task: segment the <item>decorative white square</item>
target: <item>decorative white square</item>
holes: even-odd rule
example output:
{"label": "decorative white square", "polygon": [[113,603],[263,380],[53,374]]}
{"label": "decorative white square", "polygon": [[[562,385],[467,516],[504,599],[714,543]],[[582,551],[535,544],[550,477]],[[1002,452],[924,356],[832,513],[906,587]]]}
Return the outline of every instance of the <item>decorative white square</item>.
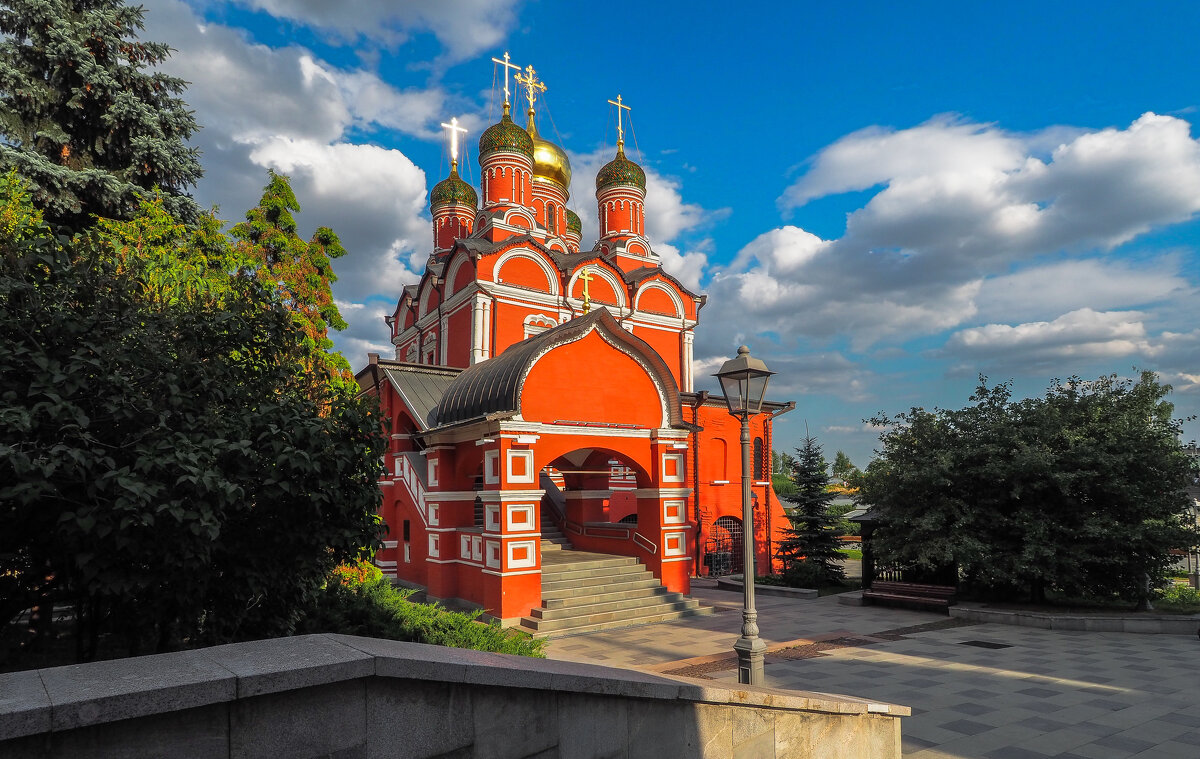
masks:
{"label": "decorative white square", "polygon": [[531,532],[535,530],[534,523],[534,504],[506,504],[507,516],[506,520],[508,531],[515,532]]}
{"label": "decorative white square", "polygon": [[668,500],[662,502],[663,512],[663,525],[683,524],[687,522],[686,500]]}
{"label": "decorative white square", "polygon": [[431,526],[439,526],[440,512],[440,506],[437,504],[428,504],[427,511],[428,524]]}
{"label": "decorative white square", "polygon": [[535,567],[537,562],[535,541],[515,541],[507,543],[507,569],[522,569]]}
{"label": "decorative white square", "polygon": [[428,536],[428,553],[429,557],[439,557],[440,555],[439,549],[440,539],[438,535],[432,534]]}
{"label": "decorative white square", "polygon": [[438,485],[438,460],[435,458],[430,458],[427,463],[428,482],[430,486],[434,486]]}
{"label": "decorative white square", "polygon": [[404,563],[411,563],[411,547],[409,543],[404,543]]}
{"label": "decorative white square", "polygon": [[399,477],[403,476],[403,466],[404,458],[401,456],[397,456],[394,463],[394,468],[395,476]]}
{"label": "decorative white square", "polygon": [[534,460],[533,451],[527,450],[508,450],[507,455],[507,483],[531,484],[535,482],[536,474],[534,467]]}
{"label": "decorative white square", "polygon": [[485,506],[485,528],[490,531],[497,532],[501,530],[500,508],[500,504],[489,504]]}
{"label": "decorative white square", "polygon": [[501,554],[500,543],[497,541],[487,541],[486,551],[487,555],[486,564],[489,568],[500,569],[501,563]]}
{"label": "decorative white square", "polygon": [[459,554],[460,558],[469,559],[471,552],[471,536],[467,535],[460,535],[460,549]]}
{"label": "decorative white square", "polygon": [[478,562],[482,560],[482,544],[483,542],[481,537],[476,536],[471,539],[471,559]]}
{"label": "decorative white square", "polygon": [[684,465],[685,459],[682,454],[664,453],[662,457],[662,482],[681,483],[685,481],[685,470]]}
{"label": "decorative white square", "polygon": [[499,450],[491,450],[484,453],[484,480],[485,484],[497,484],[500,482],[499,461]]}
{"label": "decorative white square", "polygon": [[663,557],[670,557],[683,556],[687,555],[687,541],[685,532],[672,532],[663,534]]}

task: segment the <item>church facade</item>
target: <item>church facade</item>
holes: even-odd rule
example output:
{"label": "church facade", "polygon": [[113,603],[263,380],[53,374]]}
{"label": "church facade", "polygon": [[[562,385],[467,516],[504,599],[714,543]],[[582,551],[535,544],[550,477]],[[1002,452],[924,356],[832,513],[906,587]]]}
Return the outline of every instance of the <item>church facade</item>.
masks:
{"label": "church facade", "polygon": [[[704,300],[665,271],[644,235],[646,180],[643,168],[626,157],[621,129],[615,156],[596,176],[599,240],[582,250],[580,217],[570,210],[570,165],[565,151],[536,132],[536,72],[517,75],[528,91],[527,126],[512,121],[506,90],[503,117],[479,137],[480,193],[457,174],[457,123],[450,123],[453,160],[450,174],[430,191],[434,247],[420,281],[406,287],[388,319],[395,358],[372,356],[357,378],[366,393],[377,395],[392,432],[380,513],[390,531],[375,561],[387,575],[427,588],[433,598],[466,600],[505,622],[515,622],[542,604],[543,557],[546,531],[560,532],[568,549],[636,558],[669,591],[687,594],[692,576],[739,570],[742,532],[740,427],[721,397],[694,390],[692,345]],[[787,519],[770,485],[772,418],[794,405],[768,402],[753,420],[755,523],[759,572],[767,567]]]}

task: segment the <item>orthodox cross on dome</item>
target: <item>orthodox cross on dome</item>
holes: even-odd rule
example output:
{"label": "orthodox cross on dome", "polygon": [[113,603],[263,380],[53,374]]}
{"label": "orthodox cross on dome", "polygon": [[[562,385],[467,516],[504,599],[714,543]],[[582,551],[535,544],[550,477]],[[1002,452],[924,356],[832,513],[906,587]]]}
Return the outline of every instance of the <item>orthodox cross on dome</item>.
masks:
{"label": "orthodox cross on dome", "polygon": [[536,77],[536,73],[532,65],[528,65],[525,70],[527,72],[525,76],[519,73],[515,75],[515,80],[526,88],[526,95],[531,113],[533,112],[538,92],[545,92],[547,89],[546,85]]}
{"label": "orthodox cross on dome", "polygon": [[622,97],[619,93],[616,101],[608,100],[607,102],[617,107],[618,115],[618,145],[623,147],[623,128],[622,111],[631,111],[630,107],[623,104]]}
{"label": "orthodox cross on dome", "polygon": [[517,76],[519,80],[521,67],[511,63],[509,54],[506,50],[503,55],[503,60],[493,57],[492,61],[504,67],[504,100],[503,104],[506,110],[508,109],[510,93],[508,83],[509,70],[514,69],[518,72]]}
{"label": "orthodox cross on dome", "polygon": [[457,145],[459,133],[466,134],[468,130],[459,126],[456,117],[452,117],[450,124],[442,123],[441,126],[449,131],[450,135],[452,162],[452,172],[457,171],[458,155]]}
{"label": "orthodox cross on dome", "polygon": [[578,279],[583,282],[583,313],[586,314],[590,312],[590,298],[589,283],[594,277],[588,269],[584,268],[578,276]]}

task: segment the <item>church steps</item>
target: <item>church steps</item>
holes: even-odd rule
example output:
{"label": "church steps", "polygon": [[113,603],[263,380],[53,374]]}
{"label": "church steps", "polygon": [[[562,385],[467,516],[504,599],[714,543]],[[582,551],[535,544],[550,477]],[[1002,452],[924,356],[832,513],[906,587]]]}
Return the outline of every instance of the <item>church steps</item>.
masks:
{"label": "church steps", "polygon": [[610,592],[596,593],[591,592],[575,596],[543,597],[542,602],[545,609],[557,609],[582,606],[592,603],[603,603],[628,599],[657,597],[662,598],[673,594],[655,580],[655,584],[647,584],[642,587],[630,587]]}
{"label": "church steps", "polygon": [[624,598],[601,602],[593,597],[590,603],[557,608],[546,606],[533,609],[530,616],[541,621],[562,620],[573,620],[583,616],[591,618],[597,615],[612,612],[652,608],[658,610],[693,608],[698,607],[698,600],[688,599],[678,592],[667,595],[647,596]]}
{"label": "church steps", "polygon": [[710,607],[701,606],[694,609],[675,611],[631,617],[602,622],[595,622],[588,624],[583,624],[562,630],[540,630],[529,624],[530,618],[524,618],[518,629],[525,631],[535,638],[563,637],[572,635],[611,629],[616,629],[677,620],[688,617],[712,614],[714,610]]}
{"label": "church steps", "polygon": [[543,580],[557,581],[597,576],[602,577],[642,572],[646,571],[644,566],[631,559],[626,562],[597,560],[578,563],[561,564],[543,562],[542,570]]}
{"label": "church steps", "polygon": [[638,590],[648,588],[661,587],[659,581],[652,576],[647,578],[636,576],[627,581],[603,583],[584,586],[574,582],[560,583],[555,587],[549,588],[543,583],[542,595],[543,603],[552,600],[572,598],[590,597],[600,592],[622,592]]}
{"label": "church steps", "polygon": [[600,588],[606,588],[612,586],[627,586],[632,583],[640,583],[650,581],[658,582],[652,575],[640,573],[605,574],[602,570],[594,570],[598,574],[564,579],[542,580],[543,599],[548,593],[552,594],[557,591],[576,588],[583,589],[589,589],[593,592]]}
{"label": "church steps", "polygon": [[598,610],[572,616],[547,618],[527,617],[523,618],[522,623],[540,632],[552,633],[567,630],[575,630],[581,627],[596,624],[625,621],[636,619],[647,616],[655,616],[692,610],[699,607],[698,601],[692,600],[663,604],[653,607],[641,606],[630,608],[602,611]]}

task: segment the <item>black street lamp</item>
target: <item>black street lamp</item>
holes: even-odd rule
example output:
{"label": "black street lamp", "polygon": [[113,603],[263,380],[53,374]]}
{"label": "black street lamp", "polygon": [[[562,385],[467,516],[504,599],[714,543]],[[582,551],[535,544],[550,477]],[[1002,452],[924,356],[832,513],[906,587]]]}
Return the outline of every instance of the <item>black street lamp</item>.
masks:
{"label": "black street lamp", "polygon": [[753,511],[751,501],[751,458],[749,418],[760,413],[769,378],[774,373],[768,370],[764,362],[751,356],[748,346],[740,346],[737,357],[725,362],[716,376],[720,381],[730,414],[741,420],[743,538],[743,576],[744,600],[742,634],[733,645],[739,661],[739,684],[762,685],[764,677],[764,657],[767,644],[758,636],[757,615],[754,602],[755,557],[754,542]]}

